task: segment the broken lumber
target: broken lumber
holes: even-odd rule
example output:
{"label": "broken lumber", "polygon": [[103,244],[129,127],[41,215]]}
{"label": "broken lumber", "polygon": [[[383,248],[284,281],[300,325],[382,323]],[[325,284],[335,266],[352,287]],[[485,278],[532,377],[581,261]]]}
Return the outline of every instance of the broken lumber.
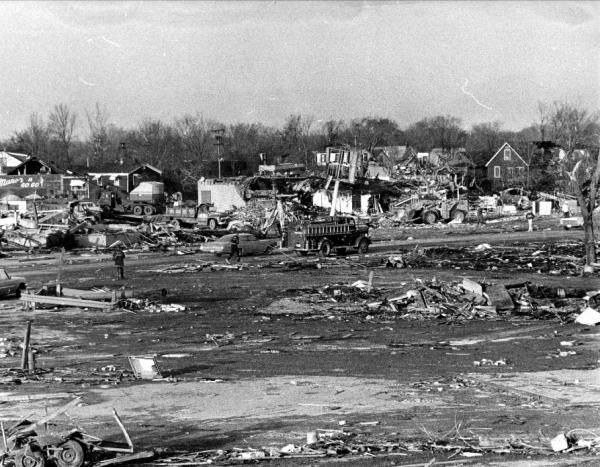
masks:
{"label": "broken lumber", "polygon": [[42,426],[70,409],[74,407],[82,401],[81,397],[77,397],[60,408],[48,415],[44,417],[36,422],[26,426],[20,429],[15,433],[9,437],[9,442],[14,440],[18,436],[22,436],[26,434],[34,432],[39,426]]}
{"label": "broken lumber", "polygon": [[104,460],[96,463],[94,467],[106,467],[112,465],[117,465],[128,462],[141,460],[146,459],[152,459],[155,455],[154,451],[142,451],[137,453],[115,457],[115,458]]}
{"label": "broken lumber", "polygon": [[20,300],[29,303],[34,303],[47,304],[61,306],[65,306],[85,308],[92,308],[109,309],[113,306],[112,302],[85,300],[73,298],[28,294],[26,293],[21,295]]}

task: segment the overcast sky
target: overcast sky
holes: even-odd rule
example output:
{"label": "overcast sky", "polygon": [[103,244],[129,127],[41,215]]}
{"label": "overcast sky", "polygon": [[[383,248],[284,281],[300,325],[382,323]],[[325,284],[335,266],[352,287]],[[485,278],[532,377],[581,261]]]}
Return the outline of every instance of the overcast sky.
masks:
{"label": "overcast sky", "polygon": [[578,99],[591,109],[599,109],[600,59],[600,2],[415,2],[290,2],[286,1],[222,2],[43,2],[0,2],[0,49],[3,57],[0,72],[0,139],[25,126],[32,111],[46,117],[54,104],[65,103],[80,114],[79,136],[86,136],[84,113],[98,102],[107,107],[112,123],[131,128],[146,117],[170,120],[190,112],[226,122],[259,122],[280,127],[290,113],[308,114],[323,120],[373,116],[393,118],[403,126],[427,116],[450,114],[462,118],[466,126],[479,122],[499,120],[509,129],[519,129],[535,120],[538,100]]}

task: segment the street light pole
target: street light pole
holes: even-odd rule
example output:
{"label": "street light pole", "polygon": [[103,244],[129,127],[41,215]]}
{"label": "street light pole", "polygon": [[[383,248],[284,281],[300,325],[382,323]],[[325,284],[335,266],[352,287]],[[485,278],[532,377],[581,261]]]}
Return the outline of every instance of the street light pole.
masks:
{"label": "street light pole", "polygon": [[215,134],[215,138],[216,142],[215,144],[217,147],[218,169],[218,179],[221,180],[221,165],[222,159],[220,153],[220,147],[223,146],[223,135],[226,129],[222,128],[217,128],[219,129],[210,130]]}

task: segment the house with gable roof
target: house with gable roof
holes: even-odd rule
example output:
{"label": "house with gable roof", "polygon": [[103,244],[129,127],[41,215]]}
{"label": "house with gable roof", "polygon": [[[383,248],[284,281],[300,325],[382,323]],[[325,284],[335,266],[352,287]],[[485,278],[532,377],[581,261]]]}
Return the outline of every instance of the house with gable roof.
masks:
{"label": "house with gable roof", "polygon": [[26,154],[17,153],[4,151],[0,151],[0,174],[7,174],[13,169],[18,166],[22,164],[30,157]]}
{"label": "house with gable roof", "polygon": [[490,182],[492,189],[500,189],[508,187],[523,186],[527,181],[529,165],[508,142],[505,142],[493,156],[488,161],[485,165],[487,180]]}

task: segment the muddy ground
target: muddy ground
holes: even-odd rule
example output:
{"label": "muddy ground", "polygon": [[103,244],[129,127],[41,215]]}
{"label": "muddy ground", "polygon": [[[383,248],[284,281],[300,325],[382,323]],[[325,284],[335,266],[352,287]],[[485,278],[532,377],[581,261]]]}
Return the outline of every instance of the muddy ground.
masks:
{"label": "muddy ground", "polygon": [[[38,379],[24,378],[20,384],[6,382],[0,386],[0,412],[3,420],[34,419],[67,402],[74,395],[81,395],[84,402],[69,413],[73,420],[92,434],[116,438],[120,433],[110,415],[113,407],[119,412],[137,448],[164,448],[173,451],[274,447],[306,444],[306,433],[317,429],[346,431],[362,441],[396,443],[409,448],[375,458],[360,454],[314,459],[270,460],[275,465],[351,464],[356,465],[395,465],[427,463],[432,459],[476,465],[597,465],[589,449],[558,455],[543,449],[556,434],[578,428],[599,432],[600,375],[598,330],[556,317],[535,318],[529,313],[502,312],[495,318],[462,320],[440,315],[434,319],[413,319],[404,313],[372,312],[363,305],[374,300],[370,297],[318,294],[323,286],[339,287],[373,276],[374,294],[402,294],[421,281],[451,282],[469,278],[479,282],[511,284],[528,282],[551,287],[600,290],[599,276],[580,277],[571,266],[583,232],[562,230],[551,223],[532,233],[524,232],[522,220],[505,226],[381,229],[369,255],[332,258],[320,261],[312,256],[299,261],[284,253],[245,259],[242,270],[173,270],[176,265],[197,265],[216,260],[204,254],[128,253],[125,280],[116,282],[108,255],[67,255],[61,274],[63,285],[80,288],[108,286],[133,288],[137,297],[188,306],[187,311],[175,313],[114,312],[74,309],[22,310],[18,300],[1,300],[0,337],[21,339],[26,321],[33,320],[32,342],[37,350]],[[57,278],[57,254],[6,257],[2,263],[12,274],[25,276],[32,290]],[[422,445],[435,442],[459,445],[461,437],[504,444],[515,439],[531,447],[462,461],[459,450],[422,450]],[[127,356],[155,354],[165,381],[133,381]],[[421,256],[433,258],[402,270],[383,266],[389,255],[414,252],[417,246],[439,248]],[[0,360],[3,375],[20,364],[18,354]],[[486,261],[473,259],[473,247],[487,242]],[[520,252],[542,262],[516,261]],[[312,301],[301,302],[304,295],[313,296]],[[552,255],[560,256],[563,261],[551,261]],[[480,364],[487,360],[501,365]]]}

